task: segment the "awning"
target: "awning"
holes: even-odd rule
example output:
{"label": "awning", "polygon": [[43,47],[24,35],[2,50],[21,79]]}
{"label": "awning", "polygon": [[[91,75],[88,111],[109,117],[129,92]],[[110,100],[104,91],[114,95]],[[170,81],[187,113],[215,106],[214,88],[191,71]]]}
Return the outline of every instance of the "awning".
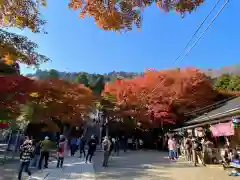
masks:
{"label": "awning", "polygon": [[234,135],[234,129],[232,121],[225,123],[221,123],[213,125],[211,125],[210,129],[213,135],[213,136],[217,137],[222,136],[230,136]]}

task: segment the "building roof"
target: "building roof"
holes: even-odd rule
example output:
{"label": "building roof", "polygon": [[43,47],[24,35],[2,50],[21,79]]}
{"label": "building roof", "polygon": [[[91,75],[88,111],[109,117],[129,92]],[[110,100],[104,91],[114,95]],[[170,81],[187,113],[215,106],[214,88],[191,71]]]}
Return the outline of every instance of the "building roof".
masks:
{"label": "building roof", "polygon": [[185,124],[187,125],[192,124],[199,123],[205,121],[207,121],[215,119],[220,116],[224,114],[227,115],[232,113],[233,112],[240,111],[240,97],[236,97],[238,98],[235,98],[226,102],[220,107],[196,118],[186,122]]}

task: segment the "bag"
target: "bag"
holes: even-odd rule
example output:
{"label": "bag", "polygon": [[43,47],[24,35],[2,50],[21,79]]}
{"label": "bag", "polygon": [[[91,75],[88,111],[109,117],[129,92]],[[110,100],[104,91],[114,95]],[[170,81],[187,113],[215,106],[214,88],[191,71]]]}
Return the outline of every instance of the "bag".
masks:
{"label": "bag", "polygon": [[58,152],[61,153],[63,152],[63,147],[64,149],[63,145],[59,144],[58,147]]}
{"label": "bag", "polygon": [[108,143],[104,143],[103,150],[106,151],[108,150]]}

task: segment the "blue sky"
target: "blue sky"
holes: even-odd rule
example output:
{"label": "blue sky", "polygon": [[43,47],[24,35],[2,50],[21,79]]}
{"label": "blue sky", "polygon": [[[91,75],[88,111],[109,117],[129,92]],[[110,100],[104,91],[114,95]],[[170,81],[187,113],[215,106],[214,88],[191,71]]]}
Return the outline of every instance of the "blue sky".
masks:
{"label": "blue sky", "polygon": [[[77,13],[67,8],[67,1],[48,1],[48,7],[43,10],[43,16],[48,22],[46,29],[49,35],[38,34],[34,34],[27,31],[14,31],[27,36],[32,40],[39,44],[39,52],[40,52],[51,58],[51,62],[42,65],[40,69],[56,69],[60,71],[67,71],[76,72],[81,71],[101,73],[113,71],[132,71],[137,72],[142,71],[146,68],[154,68],[158,69],[167,68],[171,68],[175,66],[182,67],[217,68],[234,64],[240,63],[240,59],[239,55],[240,51],[240,34],[240,25],[238,22],[240,1],[231,1],[227,7],[220,15],[199,43],[184,60],[179,61],[173,66],[173,61],[181,52],[183,48],[200,23],[214,5],[217,0],[209,0],[195,12],[187,16],[183,19],[178,15],[174,13],[165,13],[154,6],[149,8],[144,11],[142,31],[138,32],[137,30],[120,35],[114,32],[107,32],[100,29],[96,26],[91,18],[87,18],[83,20],[78,19]],[[22,71],[24,74],[33,72],[33,70],[22,66]],[[222,0],[221,6],[225,1]]]}

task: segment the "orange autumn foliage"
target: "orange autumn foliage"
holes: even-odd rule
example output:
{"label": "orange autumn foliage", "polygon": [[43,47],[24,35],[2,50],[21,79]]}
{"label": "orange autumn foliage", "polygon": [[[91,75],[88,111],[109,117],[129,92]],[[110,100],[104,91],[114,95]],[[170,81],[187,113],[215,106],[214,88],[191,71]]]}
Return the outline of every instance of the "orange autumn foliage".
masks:
{"label": "orange autumn foliage", "polygon": [[15,74],[11,75],[0,75],[0,83],[1,81],[0,88],[0,111],[7,111],[12,117],[15,116],[19,115],[20,112],[19,105],[22,104],[26,103],[30,97],[29,96],[29,92],[30,94],[33,90],[34,85],[34,81],[26,77],[20,75],[16,75]]}
{"label": "orange autumn foliage", "polygon": [[122,80],[121,85],[120,85],[115,82],[107,84],[103,93],[107,93],[116,97],[118,105],[127,110],[125,113],[136,117],[142,121],[152,121],[156,123],[178,123],[180,115],[193,109],[205,106],[214,102],[214,100],[218,93],[212,89],[211,82],[206,76],[197,69],[191,68],[186,69],[179,69],[167,70],[152,72],[147,72],[143,75],[130,80]]}
{"label": "orange autumn foliage", "polygon": [[170,0],[158,0],[154,1],[144,0],[123,0],[119,1],[107,0],[70,0],[69,7],[74,10],[80,10],[79,18],[83,18],[87,15],[93,18],[95,22],[98,27],[104,30],[118,31],[123,30],[127,31],[132,29],[135,24],[137,28],[141,28],[142,22],[142,13],[144,9],[150,6],[155,3],[157,7],[164,11],[164,12],[175,11],[182,16],[188,12],[190,13],[195,10],[205,1],[203,0],[182,0],[178,1]]}
{"label": "orange autumn foliage", "polygon": [[81,121],[83,116],[87,114],[90,111],[93,99],[91,90],[83,85],[79,84],[74,84],[63,80],[57,79],[53,79],[49,80],[42,81],[38,80],[36,82],[37,91],[40,97],[33,98],[33,102],[39,104],[43,107],[38,114],[41,118],[41,119],[53,117],[66,123],[73,124],[77,124]]}

